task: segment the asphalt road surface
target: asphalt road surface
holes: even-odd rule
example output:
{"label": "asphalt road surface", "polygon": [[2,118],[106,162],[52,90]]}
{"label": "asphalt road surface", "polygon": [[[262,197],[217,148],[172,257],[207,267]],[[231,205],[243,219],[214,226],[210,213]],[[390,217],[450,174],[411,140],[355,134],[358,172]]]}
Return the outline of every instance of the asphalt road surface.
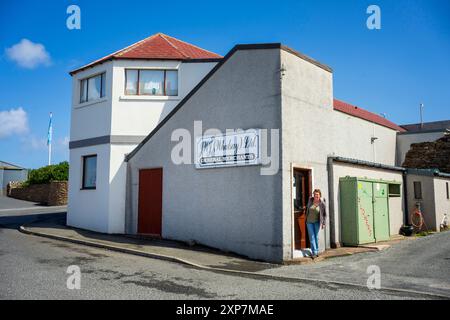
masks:
{"label": "asphalt road surface", "polygon": [[[280,281],[250,276],[239,276],[201,270],[170,262],[124,254],[23,234],[16,230],[14,224],[0,228],[0,299],[314,299],[431,299],[431,296],[381,291],[343,285],[332,285],[319,282],[289,281]],[[80,289],[67,289],[68,276],[67,268],[72,265],[79,266],[81,273]]]}

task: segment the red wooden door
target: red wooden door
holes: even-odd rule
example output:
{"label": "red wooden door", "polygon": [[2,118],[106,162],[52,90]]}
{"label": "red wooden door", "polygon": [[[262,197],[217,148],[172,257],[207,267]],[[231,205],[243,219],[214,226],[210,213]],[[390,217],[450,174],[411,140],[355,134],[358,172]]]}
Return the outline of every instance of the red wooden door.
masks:
{"label": "red wooden door", "polygon": [[138,233],[156,236],[161,236],[162,224],[162,168],[155,169],[145,169],[139,171],[139,189],[138,212]]}

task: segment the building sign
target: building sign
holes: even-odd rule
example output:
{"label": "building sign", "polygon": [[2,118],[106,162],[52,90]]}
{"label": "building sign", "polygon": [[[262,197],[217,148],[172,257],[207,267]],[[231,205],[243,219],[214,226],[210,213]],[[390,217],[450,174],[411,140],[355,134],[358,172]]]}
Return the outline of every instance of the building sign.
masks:
{"label": "building sign", "polygon": [[206,168],[217,167],[236,166],[257,165],[261,163],[260,129],[250,129],[245,131],[229,133],[215,136],[202,136],[197,138],[196,143],[196,168]]}

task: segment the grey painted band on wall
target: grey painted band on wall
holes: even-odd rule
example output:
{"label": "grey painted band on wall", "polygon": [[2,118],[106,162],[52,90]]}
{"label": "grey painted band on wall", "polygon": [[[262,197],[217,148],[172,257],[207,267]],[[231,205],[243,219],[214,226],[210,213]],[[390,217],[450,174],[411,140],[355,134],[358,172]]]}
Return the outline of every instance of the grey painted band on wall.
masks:
{"label": "grey painted band on wall", "polygon": [[74,141],[69,142],[69,149],[73,149],[92,146],[104,144],[124,144],[122,145],[139,144],[146,136],[136,136],[114,135],[108,135],[104,136]]}

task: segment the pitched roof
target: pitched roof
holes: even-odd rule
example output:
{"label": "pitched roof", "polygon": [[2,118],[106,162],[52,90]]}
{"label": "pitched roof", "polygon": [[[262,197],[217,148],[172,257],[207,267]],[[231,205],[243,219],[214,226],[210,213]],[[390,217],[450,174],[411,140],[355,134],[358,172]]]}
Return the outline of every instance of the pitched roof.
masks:
{"label": "pitched roof", "polygon": [[383,117],[373,113],[354,105],[335,99],[334,100],[334,104],[333,106],[335,110],[366,120],[397,131],[402,132],[406,131],[405,129],[390,121]]}
{"label": "pitched roof", "polygon": [[446,120],[442,121],[428,122],[423,123],[423,127],[420,123],[412,124],[408,124],[402,125],[400,126],[410,132],[432,131],[445,131],[445,130],[450,128],[450,120]]}
{"label": "pitched roof", "polygon": [[203,61],[201,60],[210,61],[208,60],[215,61],[221,60],[222,56],[169,36],[161,33],[157,33],[147,38],[142,40],[93,62],[70,72],[71,76],[75,73],[103,62],[114,59],[137,59],[160,60]]}
{"label": "pitched roof", "polygon": [[15,169],[13,170],[25,169],[21,167],[7,162],[3,161],[0,160],[0,169]]}

